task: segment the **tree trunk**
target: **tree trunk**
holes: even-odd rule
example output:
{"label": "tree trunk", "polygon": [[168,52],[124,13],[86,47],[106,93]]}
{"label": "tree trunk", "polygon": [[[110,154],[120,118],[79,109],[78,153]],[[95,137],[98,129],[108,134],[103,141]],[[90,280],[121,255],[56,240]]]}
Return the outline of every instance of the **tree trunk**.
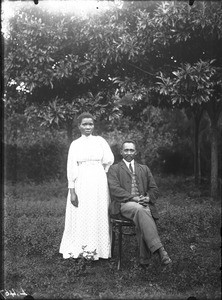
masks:
{"label": "tree trunk", "polygon": [[198,158],[197,156],[198,171],[197,169],[198,177],[197,181],[198,187],[201,183],[201,161],[200,157],[201,159],[200,148],[200,135],[198,131]]}
{"label": "tree trunk", "polygon": [[18,176],[18,151],[17,140],[18,130],[16,129],[14,129],[13,136],[14,147],[13,164],[13,168],[14,170],[12,179],[12,183],[14,186],[17,182]]}
{"label": "tree trunk", "polygon": [[200,179],[199,177],[200,173],[200,169],[199,171],[200,165],[199,161],[200,163],[199,155],[200,151],[199,150],[199,123],[196,117],[194,115],[194,170],[195,184],[198,185],[199,185]]}
{"label": "tree trunk", "polygon": [[194,129],[194,170],[195,184],[198,185],[200,184],[201,180],[201,170],[200,153],[200,148],[199,131],[200,123],[203,111],[203,109],[199,107],[193,110]]}
{"label": "tree trunk", "polygon": [[218,146],[218,125],[217,125],[220,114],[222,111],[222,101],[213,100],[206,103],[206,109],[210,118],[211,124],[211,196],[215,201],[218,197]]}
{"label": "tree trunk", "polygon": [[218,147],[217,128],[217,120],[213,119],[215,120],[211,120],[211,197],[214,199],[216,199],[218,195]]}

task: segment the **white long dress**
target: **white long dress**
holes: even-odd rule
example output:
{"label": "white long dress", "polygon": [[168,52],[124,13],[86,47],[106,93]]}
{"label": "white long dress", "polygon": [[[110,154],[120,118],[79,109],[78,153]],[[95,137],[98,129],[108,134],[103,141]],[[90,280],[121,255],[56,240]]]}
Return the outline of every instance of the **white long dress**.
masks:
{"label": "white long dress", "polygon": [[113,154],[106,140],[99,136],[91,136],[82,136],[71,143],[68,155],[67,168],[68,184],[68,188],[74,188],[78,197],[79,203],[78,207],[73,206],[70,199],[70,192],[68,192],[65,220],[65,226],[59,252],[63,254],[63,258],[77,258],[83,251],[91,253],[95,250],[96,254],[92,256],[96,259],[103,258],[105,259],[111,257],[111,248],[109,222],[108,207],[110,201],[106,173],[108,170],[109,166],[113,164],[114,158]]}

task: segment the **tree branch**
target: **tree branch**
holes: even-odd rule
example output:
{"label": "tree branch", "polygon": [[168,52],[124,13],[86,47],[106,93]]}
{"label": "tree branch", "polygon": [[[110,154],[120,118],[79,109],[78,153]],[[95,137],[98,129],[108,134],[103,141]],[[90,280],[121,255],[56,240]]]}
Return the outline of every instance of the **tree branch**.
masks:
{"label": "tree branch", "polygon": [[128,64],[141,71],[144,73],[148,74],[152,76],[156,76],[156,74],[153,74],[147,71],[146,71],[135,65],[133,65],[133,64],[128,62]]}

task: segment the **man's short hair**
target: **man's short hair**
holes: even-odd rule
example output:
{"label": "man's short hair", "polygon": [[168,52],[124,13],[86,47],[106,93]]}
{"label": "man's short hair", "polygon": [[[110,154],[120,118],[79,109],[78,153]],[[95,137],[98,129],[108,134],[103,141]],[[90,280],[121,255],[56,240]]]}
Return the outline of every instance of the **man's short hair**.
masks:
{"label": "man's short hair", "polygon": [[123,145],[126,143],[133,143],[135,145],[135,149],[137,149],[137,144],[135,140],[129,139],[128,140],[124,140],[121,145],[121,151],[123,149]]}
{"label": "man's short hair", "polygon": [[95,120],[94,119],[93,115],[88,112],[84,112],[80,114],[77,118],[78,125],[80,125],[83,119],[86,118],[91,118],[93,120],[93,124]]}

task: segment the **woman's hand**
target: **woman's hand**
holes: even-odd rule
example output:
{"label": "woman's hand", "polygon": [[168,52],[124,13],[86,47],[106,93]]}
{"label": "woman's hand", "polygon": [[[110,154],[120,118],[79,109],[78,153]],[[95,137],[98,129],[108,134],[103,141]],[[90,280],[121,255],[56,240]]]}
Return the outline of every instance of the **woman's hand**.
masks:
{"label": "woman's hand", "polygon": [[78,203],[78,198],[77,194],[76,194],[74,189],[70,189],[71,199],[71,203],[76,207],[78,207],[79,201]]}

